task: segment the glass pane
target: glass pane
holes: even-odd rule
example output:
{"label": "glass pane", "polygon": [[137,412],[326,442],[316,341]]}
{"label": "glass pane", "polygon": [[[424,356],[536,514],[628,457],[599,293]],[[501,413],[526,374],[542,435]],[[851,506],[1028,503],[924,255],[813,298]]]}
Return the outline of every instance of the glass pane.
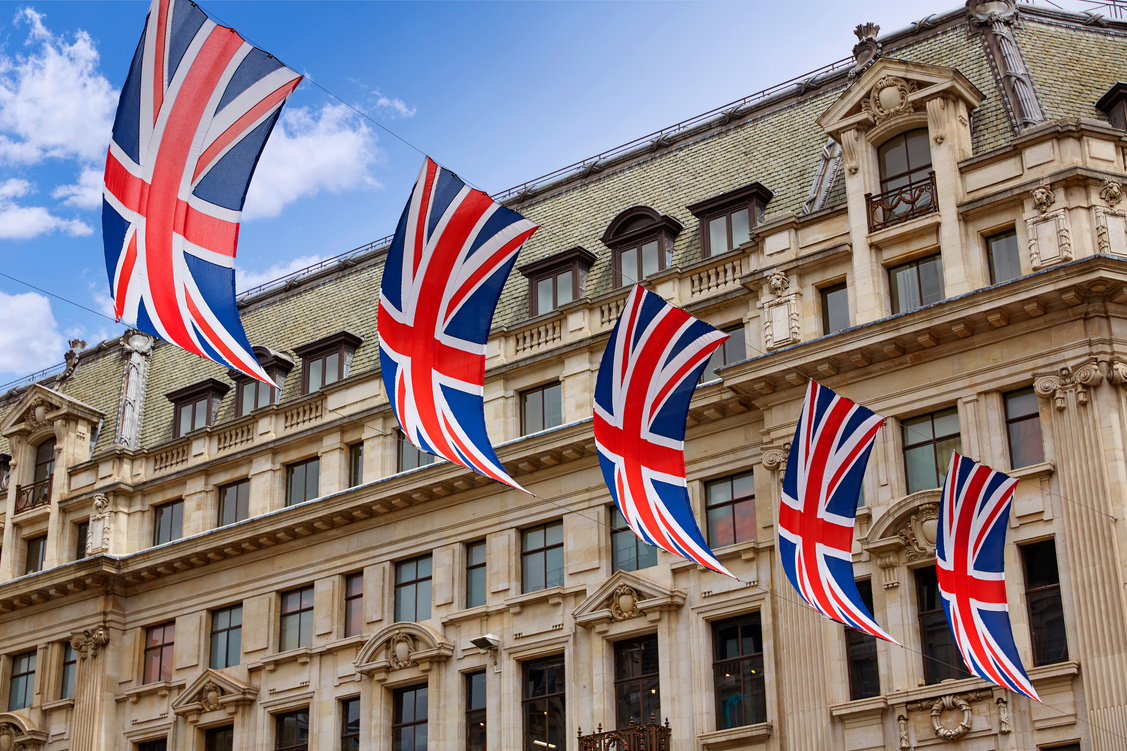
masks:
{"label": "glass pane", "polygon": [[934,435],[938,438],[960,434],[959,421],[957,409],[945,410],[934,415]]}
{"label": "glass pane", "polygon": [[622,251],[620,255],[620,259],[621,281],[623,285],[630,285],[636,283],[639,279],[637,260],[637,248],[633,248]]}
{"label": "glass pane", "polygon": [[612,532],[612,566],[615,571],[621,570],[630,571],[637,570],[636,549],[637,538],[631,530]]}
{"label": "glass pane", "polygon": [[891,298],[893,305],[893,313],[899,313],[914,310],[921,306],[916,265],[912,264],[907,266],[894,269],[890,271]]}
{"label": "glass pane", "polygon": [[226,653],[227,657],[226,664],[228,667],[239,664],[241,657],[241,627],[234,628],[228,632],[228,640]]}
{"label": "glass pane", "polygon": [[755,504],[754,500],[746,500],[735,504],[733,508],[736,541],[749,541],[757,538]]}
{"label": "glass pane", "polygon": [[255,398],[257,391],[256,384],[253,382],[241,385],[241,414],[246,415],[253,411],[256,405]]}
{"label": "glass pane", "polygon": [[843,285],[823,291],[823,319],[826,330],[824,334],[831,334],[849,327],[849,317],[848,294],[847,288]]}
{"label": "glass pane", "polygon": [[415,584],[410,584],[397,587],[395,592],[396,596],[395,619],[398,622],[410,622],[416,620],[415,607]]}
{"label": "glass pane", "polygon": [[428,555],[420,558],[417,561],[417,574],[418,578],[429,578],[432,574],[432,557]]}
{"label": "glass pane", "polygon": [[1021,276],[1020,256],[1015,232],[1011,232],[987,240],[991,272],[991,282],[996,284],[1008,281]]}
{"label": "glass pane", "polygon": [[573,272],[569,270],[561,273],[556,277],[556,287],[557,303],[561,306],[574,300],[574,291]]}
{"label": "glass pane", "polygon": [[292,504],[297,503],[303,500],[302,494],[305,484],[305,464],[299,464],[289,468],[290,479],[287,496],[287,503]]}
{"label": "glass pane", "polygon": [[937,302],[943,299],[943,285],[941,257],[937,255],[920,262],[919,267],[920,289],[920,300],[923,305]]}
{"label": "glass pane", "polygon": [[927,444],[916,448],[906,449],[905,454],[906,473],[909,494],[922,490],[930,489],[939,487],[937,470],[935,464],[935,452],[932,444]]}
{"label": "glass pane", "polygon": [[467,560],[469,565],[481,564],[485,563],[485,555],[486,547],[484,542],[479,542],[467,546]]}
{"label": "glass pane", "polygon": [[724,365],[724,348],[722,347],[714,351],[709,360],[701,376],[701,383],[706,383],[720,378],[716,373],[716,369]]}
{"label": "glass pane", "polygon": [[642,279],[646,278],[655,273],[660,269],[660,264],[658,252],[658,241],[652,241],[643,245],[641,249],[642,273]]}
{"label": "glass pane", "polygon": [[415,620],[425,620],[431,618],[432,586],[432,582],[430,579],[421,581],[417,584]]}
{"label": "glass pane", "polygon": [[[181,436],[192,430],[192,404],[182,405],[180,409],[180,420],[179,424]],[[37,475],[36,482],[46,478],[38,478]]]}
{"label": "glass pane", "polygon": [[335,352],[325,357],[325,364],[324,383],[327,385],[336,382],[340,377],[339,371],[340,367],[340,354]]}
{"label": "glass pane", "polygon": [[1035,416],[1039,414],[1038,403],[1038,398],[1032,389],[1025,389],[1023,390],[1009,393],[1005,395],[1006,417],[1011,419],[1028,416]]}
{"label": "glass pane", "polygon": [[563,526],[561,522],[556,522],[545,527],[545,543],[547,546],[558,545],[563,542]]}
{"label": "glass pane", "polygon": [[467,598],[466,607],[473,607],[485,604],[486,598],[486,568],[482,566],[467,571]]}
{"label": "glass pane", "polygon": [[749,241],[750,237],[750,232],[749,213],[747,209],[741,209],[731,214],[732,244],[733,247],[737,247]]}
{"label": "glass pane", "polygon": [[[901,174],[908,170],[907,152],[904,136],[897,136],[880,147],[878,154],[880,176],[883,182],[889,177]],[[889,189],[882,185],[882,191]]]}
{"label": "glass pane", "polygon": [[728,502],[732,500],[732,485],[730,480],[726,479],[708,484],[706,493],[707,497],[707,506],[713,506]]}
{"label": "glass pane", "polygon": [[312,646],[312,637],[313,615],[312,611],[305,611],[300,614],[299,646],[304,647]]}
{"label": "glass pane", "polygon": [[295,614],[281,616],[280,624],[279,651],[283,652],[291,650],[297,647],[297,622],[298,616]]}
{"label": "glass pane", "polygon": [[526,593],[540,590],[545,588],[544,557],[544,552],[526,555],[523,559],[522,591]]}
{"label": "glass pane", "polygon": [[730,507],[726,506],[714,509],[707,510],[708,540],[713,547],[719,547],[734,544],[735,540],[734,524]]}
{"label": "glass pane", "polygon": [[554,277],[547,277],[537,281],[536,286],[536,309],[533,313],[537,315],[549,312],[554,309],[553,292]]}
{"label": "glass pane", "polygon": [[562,389],[560,384],[556,384],[545,389],[544,394],[544,420],[545,428],[555,427],[562,424]]}
{"label": "glass pane", "polygon": [[727,216],[722,216],[710,220],[708,225],[710,254],[715,255],[721,254],[729,249],[727,233]]}
{"label": "glass pane", "polygon": [[925,172],[930,171],[931,161],[928,132],[926,128],[906,133],[908,163],[911,170]]}
{"label": "glass pane", "polygon": [[542,390],[536,390],[524,394],[524,406],[523,410],[524,420],[524,433],[529,434],[537,432],[543,429],[543,397],[544,395]]}
{"label": "glass pane", "polygon": [[725,354],[725,364],[731,364],[742,361],[748,357],[748,351],[746,345],[746,335],[743,325],[724,331],[729,335],[729,339],[725,342],[722,348]]}
{"label": "glass pane", "polygon": [[304,500],[309,500],[315,498],[319,495],[319,458],[308,461],[306,464],[306,476]]}
{"label": "glass pane", "polygon": [[752,473],[747,473],[737,476],[732,481],[733,497],[737,498],[745,498],[754,495],[754,477]]}
{"label": "glass pane", "polygon": [[208,414],[208,403],[206,399],[202,399],[196,402],[193,428],[196,429],[206,426]]}
{"label": "glass pane", "polygon": [[637,569],[642,569],[657,565],[657,558],[658,548],[644,542],[638,541],[637,546]]}
{"label": "glass pane", "polygon": [[523,545],[522,550],[526,552],[531,550],[535,550],[544,547],[544,527],[537,527],[525,531],[523,535]]}
{"label": "glass pane", "polygon": [[324,360],[320,358],[311,361],[308,365],[309,369],[308,392],[311,393],[320,389],[322,382],[322,376],[324,365]]}
{"label": "glass pane", "polygon": [[258,396],[257,407],[263,407],[273,402],[275,397],[276,389],[261,383],[256,385],[256,389]]}
{"label": "glass pane", "polygon": [[486,672],[477,672],[467,676],[467,710],[484,709],[486,705]]}
{"label": "glass pane", "polygon": [[961,440],[957,435],[956,437],[938,441],[936,445],[938,480],[936,487],[941,486],[951,462],[952,452],[961,452]]}

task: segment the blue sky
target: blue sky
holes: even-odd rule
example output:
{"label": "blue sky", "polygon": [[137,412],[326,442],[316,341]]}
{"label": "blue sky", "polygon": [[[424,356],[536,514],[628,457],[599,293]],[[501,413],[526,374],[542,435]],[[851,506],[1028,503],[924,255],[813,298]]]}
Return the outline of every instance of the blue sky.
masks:
{"label": "blue sky", "polygon": [[[962,2],[641,2],[247,2],[204,0],[203,9],[340,98],[305,82],[291,98],[261,160],[245,209],[238,250],[239,288],[251,286],[392,233],[423,157],[380,125],[486,191],[497,192],[850,55],[855,24],[872,20],[889,32]],[[108,310],[100,224],[100,184],[116,100],[147,14],[148,2],[0,2],[0,271],[96,310]],[[93,342],[119,334],[124,327],[0,276],[0,385],[60,361],[71,336]],[[370,121],[347,108],[340,99],[365,112]]]}

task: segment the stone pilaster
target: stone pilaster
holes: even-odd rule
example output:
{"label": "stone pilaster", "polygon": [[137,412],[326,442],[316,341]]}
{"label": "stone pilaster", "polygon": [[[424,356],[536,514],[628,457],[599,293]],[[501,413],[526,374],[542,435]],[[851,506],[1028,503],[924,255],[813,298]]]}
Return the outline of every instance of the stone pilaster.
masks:
{"label": "stone pilaster", "polygon": [[122,388],[119,405],[118,422],[113,444],[134,448],[139,448],[141,420],[149,360],[153,345],[153,337],[131,328],[122,338],[122,354],[129,360],[124,370]]}
{"label": "stone pilaster", "polygon": [[78,653],[78,660],[75,684],[75,702],[71,733],[71,751],[96,751],[99,734],[99,718],[102,714],[103,682],[105,657],[103,649],[110,641],[109,629],[100,625],[72,635],[70,644]]}
{"label": "stone pilaster", "polygon": [[1115,563],[1115,524],[1109,499],[1110,484],[1104,461],[1098,410],[1094,404],[1092,390],[1104,381],[1097,363],[1092,361],[1075,368],[1064,367],[1056,374],[1038,377],[1033,384],[1038,395],[1053,402],[1051,426],[1054,439],[1066,553],[1075,610],[1076,638],[1068,643],[1070,653],[1079,659],[1094,751],[1107,751],[1122,748],[1123,737],[1127,737],[1127,618],[1121,575]]}
{"label": "stone pilaster", "polygon": [[[782,679],[776,683],[782,693],[779,710],[785,747],[794,751],[822,751],[832,747],[832,727],[826,708],[829,704],[827,662],[823,629],[825,624],[824,618],[812,609],[798,603],[798,596],[791,590],[786,602],[780,602],[776,609],[778,624],[775,641],[776,645],[778,672]],[[781,570],[777,582],[789,589]]]}

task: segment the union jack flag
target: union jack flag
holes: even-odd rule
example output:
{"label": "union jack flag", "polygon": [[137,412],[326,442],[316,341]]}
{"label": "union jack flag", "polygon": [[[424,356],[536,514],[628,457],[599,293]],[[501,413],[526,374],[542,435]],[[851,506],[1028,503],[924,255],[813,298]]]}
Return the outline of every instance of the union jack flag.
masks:
{"label": "union jack flag", "polygon": [[898,643],[877,624],[862,601],[853,575],[852,550],[854,523],[863,477],[876,434],[885,418],[811,380],[808,387],[785,470],[779,516],[779,548],[785,574],[803,600],[826,617],[876,637]]}
{"label": "union jack flag", "polygon": [[241,211],[255,166],[286,98],[303,78],[263,51],[244,41],[234,30],[215,24],[194,3],[181,0],[153,0],[143,33],[121,93],[106,164],[103,197],[103,234],[106,262],[116,317],[189,351],[274,385],[254,357],[235,304],[234,266]]}
{"label": "union jack flag", "polygon": [[728,576],[733,576],[717,559],[702,536],[690,506],[683,455],[686,418],[693,391],[712,353],[729,337],[636,285],[625,303],[605,350],[596,381],[594,408],[594,435],[602,472],[611,495],[631,530],[643,541]]}
{"label": "union jack flag", "polygon": [[945,613],[961,655],[971,673],[1039,701],[1040,700],[1021,663],[1015,644],[1009,619],[1004,577],[1004,549],[1010,507],[1017,480],[953,452],[942,492],[936,550],[937,577]]}
{"label": "union jack flag", "polygon": [[484,419],[483,392],[486,343],[494,312],[503,286],[521,248],[538,226],[474,189],[427,157],[400,220],[385,262],[377,321],[382,375],[391,404],[405,435],[420,448],[523,491],[501,465],[488,438]]}

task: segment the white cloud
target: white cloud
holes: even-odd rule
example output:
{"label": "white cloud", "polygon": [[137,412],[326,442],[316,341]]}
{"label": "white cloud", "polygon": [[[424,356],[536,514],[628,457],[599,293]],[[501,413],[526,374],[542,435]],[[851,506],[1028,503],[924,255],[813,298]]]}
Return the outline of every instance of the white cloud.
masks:
{"label": "white cloud", "polygon": [[240,291],[246,290],[277,279],[313,265],[325,258],[319,255],[310,255],[295,258],[288,262],[276,264],[263,271],[252,271],[236,268],[236,288]]}
{"label": "white cloud", "polygon": [[98,311],[100,311],[103,315],[112,319],[115,318],[115,309],[113,300],[109,293],[108,281],[104,278],[96,281],[92,281],[88,282],[88,287],[92,298]]}
{"label": "white cloud", "polygon": [[0,292],[0,372],[22,376],[60,362],[66,349],[66,343],[59,331],[47,297],[32,292],[14,295]]}
{"label": "white cloud", "polygon": [[118,95],[106,78],[98,72],[98,53],[90,36],[79,30],[70,42],[47,29],[43,23],[44,17],[28,7],[17,12],[16,24],[29,26],[26,54],[8,55],[0,46],[0,163],[34,164],[49,158],[78,159],[85,162],[94,162],[103,157],[109,141]]}
{"label": "white cloud", "polygon": [[376,135],[345,106],[324,105],[316,114],[306,107],[285,110],[266,145],[250,186],[243,214],[244,220],[277,216],[286,205],[302,198],[315,195],[323,190],[336,193],[359,187],[378,187],[378,182],[369,174],[380,157]]}
{"label": "white cloud", "polygon": [[32,185],[26,180],[13,178],[0,183],[0,240],[24,240],[33,238],[43,234],[60,231],[72,236],[87,236],[93,234],[93,228],[78,219],[69,220],[57,217],[41,206],[19,206],[14,199],[20,198],[34,191]]}
{"label": "white cloud", "polygon": [[102,203],[103,171],[95,168],[84,168],[81,173],[77,183],[58,187],[52,192],[52,196],[57,199],[62,199],[64,204],[75,208],[91,210],[101,207]]}
{"label": "white cloud", "polygon": [[387,112],[392,118],[396,117],[409,118],[414,116],[416,112],[416,107],[410,107],[402,100],[398,98],[389,98],[385,96],[378,90],[373,92],[377,98],[376,107],[382,111]]}

